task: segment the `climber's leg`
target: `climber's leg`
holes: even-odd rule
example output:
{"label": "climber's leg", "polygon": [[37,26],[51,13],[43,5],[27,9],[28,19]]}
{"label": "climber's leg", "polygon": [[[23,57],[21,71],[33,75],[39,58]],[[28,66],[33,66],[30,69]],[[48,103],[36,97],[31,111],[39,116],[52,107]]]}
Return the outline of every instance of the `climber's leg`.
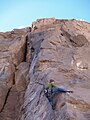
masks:
{"label": "climber's leg", "polygon": [[66,90],[63,88],[54,88],[53,91],[56,92],[65,92],[66,94]]}

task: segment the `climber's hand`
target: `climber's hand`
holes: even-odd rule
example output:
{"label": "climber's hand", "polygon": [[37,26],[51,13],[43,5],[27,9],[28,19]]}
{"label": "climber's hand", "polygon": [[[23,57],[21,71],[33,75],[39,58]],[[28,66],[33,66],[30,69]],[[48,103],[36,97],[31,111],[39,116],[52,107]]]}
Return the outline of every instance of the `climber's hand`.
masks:
{"label": "climber's hand", "polygon": [[47,93],[47,90],[45,88],[44,92]]}

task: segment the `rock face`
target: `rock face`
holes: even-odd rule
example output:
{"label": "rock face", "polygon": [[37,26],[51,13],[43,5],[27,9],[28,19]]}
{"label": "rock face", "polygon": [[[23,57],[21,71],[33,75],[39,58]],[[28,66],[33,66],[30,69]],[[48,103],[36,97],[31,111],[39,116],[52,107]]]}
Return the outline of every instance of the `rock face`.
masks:
{"label": "rock face", "polygon": [[[21,104],[23,100],[23,96],[25,91],[26,78],[25,78],[28,72],[29,67],[28,63],[22,62],[27,60],[25,60],[26,48],[26,35],[28,32],[28,28],[26,29],[18,30],[14,30],[10,32],[4,33],[0,33],[0,120],[13,120],[18,118],[19,110]],[[24,67],[21,67],[22,66]]]}
{"label": "rock face", "polygon": [[[90,24],[86,22],[74,20],[60,20],[53,18],[48,18],[46,19],[41,19],[36,21],[32,23],[32,28],[27,28],[19,30],[17,29],[10,32],[4,33],[0,33],[0,97],[0,120],[90,120],[90,80],[90,33]],[[53,100],[55,103],[54,108],[50,103],[44,93],[44,90],[47,84],[50,79],[54,79],[58,87],[63,87],[67,89],[73,90],[75,92],[72,94],[67,94],[61,93],[55,94]]]}

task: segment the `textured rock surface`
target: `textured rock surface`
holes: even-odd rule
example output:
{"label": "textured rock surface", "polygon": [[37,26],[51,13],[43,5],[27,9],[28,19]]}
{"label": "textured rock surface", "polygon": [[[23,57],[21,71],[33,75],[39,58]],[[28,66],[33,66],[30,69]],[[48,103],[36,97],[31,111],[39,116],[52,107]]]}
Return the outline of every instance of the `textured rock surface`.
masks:
{"label": "textured rock surface", "polygon": [[[0,33],[0,90],[1,95],[0,100],[0,120],[39,120],[90,120],[90,79],[90,24],[86,22],[74,20],[60,20],[53,18],[48,19],[41,19],[37,21],[32,23],[32,28],[29,28],[18,30],[17,29],[10,32],[4,33]],[[67,89],[73,90],[75,92],[72,94],[57,94],[55,97],[56,105],[54,111],[51,105],[48,100],[44,94],[44,88],[47,84],[47,83],[51,78],[55,80],[58,87],[63,87]]]}
{"label": "textured rock surface", "polygon": [[29,67],[29,63],[25,62],[22,62],[18,67],[17,65],[17,70],[15,74],[15,81],[16,89],[19,91],[25,91],[27,86],[28,80],[27,82],[28,78],[25,77],[28,76]]}
{"label": "textured rock surface", "polygon": [[[17,79],[15,81],[15,71],[18,75],[17,69],[16,67],[23,61],[26,61],[25,55],[26,53],[26,34],[27,34],[29,30],[28,28],[26,29],[16,30],[16,29],[10,32],[4,33],[0,33],[0,120],[13,120],[18,118],[18,116],[20,105],[21,104],[23,100],[23,96],[25,91],[24,84],[26,72],[28,73],[27,69],[29,67],[25,68],[25,63],[23,63],[19,66],[23,65],[23,68],[20,68],[19,75],[23,76],[23,72],[25,74],[22,81],[24,82],[19,82],[19,78],[18,76],[17,74]],[[20,83],[21,83],[21,87],[19,87]],[[23,91],[21,90],[22,88],[23,90]]]}
{"label": "textured rock surface", "polygon": [[[90,50],[90,34],[89,36],[90,28],[90,24],[84,22],[73,20],[63,20],[61,21],[57,20],[53,20],[55,21],[50,23],[50,22],[45,25],[44,24],[43,20],[39,20],[41,21],[37,21],[34,25],[38,26],[37,27],[34,31],[28,35],[28,39],[30,43],[31,51],[31,65],[29,73],[30,81],[28,88],[25,95],[25,101],[24,105],[25,113],[22,118],[21,120],[25,119],[26,120],[32,119],[37,120],[41,119],[46,120],[61,119],[63,120],[68,119],[68,115],[69,115],[69,119],[81,120],[81,119],[85,120],[90,119],[90,115],[89,117],[90,111],[90,99],[89,101],[90,93],[89,94],[90,86],[90,80],[89,82],[90,74],[90,54],[89,56]],[[50,112],[51,111],[48,107],[48,101],[46,105],[46,101],[44,97],[43,92],[39,93],[43,89],[41,85],[37,85],[35,82],[37,81],[46,85],[47,81],[51,78],[55,79],[59,87],[62,86],[66,88],[66,89],[70,89],[74,91],[74,94],[68,95],[66,96],[67,102],[67,111],[64,104],[63,113],[61,109],[60,108],[57,114],[56,112],[57,110]],[[46,118],[49,110],[50,115]],[[42,107],[45,108],[47,107],[48,109],[41,109]],[[64,111],[64,117],[60,118],[63,114]],[[41,96],[37,99],[34,98],[38,98],[35,96]],[[43,99],[44,103],[40,103]],[[29,95],[33,97],[28,97]],[[41,108],[38,107],[41,106]],[[33,47],[33,52],[32,50]],[[31,84],[33,83],[34,85]],[[34,93],[32,92],[35,91]],[[27,112],[30,111],[32,112]]]}

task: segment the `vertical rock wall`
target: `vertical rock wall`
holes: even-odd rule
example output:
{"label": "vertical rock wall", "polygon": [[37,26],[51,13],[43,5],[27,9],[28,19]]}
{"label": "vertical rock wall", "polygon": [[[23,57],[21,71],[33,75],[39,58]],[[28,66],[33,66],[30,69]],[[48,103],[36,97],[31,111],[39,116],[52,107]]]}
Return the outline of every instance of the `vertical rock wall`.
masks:
{"label": "vertical rock wall", "polygon": [[26,34],[28,33],[28,29],[24,29],[20,30],[16,29],[18,30],[12,30],[14,31],[4,33],[0,33],[0,120],[14,120],[18,119],[20,108],[20,107],[23,103],[23,98],[27,84],[26,79],[26,77],[28,73],[29,67],[29,63],[25,62],[27,61],[24,62],[24,59],[26,55],[25,51],[26,39]]}
{"label": "vertical rock wall", "polygon": [[[85,97],[87,93],[85,92],[90,89],[89,85],[86,86],[87,83],[90,83],[89,81],[90,75],[89,76],[90,68],[89,56],[90,48],[89,50],[90,45],[89,40],[90,37],[89,32],[90,24],[84,22],[73,20],[70,21],[66,20],[58,21],[60,20],[56,20],[46,25],[45,24],[39,21],[38,22],[34,24],[37,25],[37,29],[35,29],[29,34],[28,35],[28,41],[31,46],[30,47],[30,59],[31,63],[29,73],[29,78],[30,82],[26,91],[25,96],[25,101],[23,106],[23,110],[24,112],[22,115],[21,120],[69,120],[67,119],[73,120],[71,119],[78,120],[84,119],[86,120],[90,118],[89,115],[90,102],[89,98],[90,94],[88,93],[87,97]],[[53,79],[55,80],[58,87],[64,87],[67,89],[73,90],[75,94],[66,95],[66,96],[63,94],[66,99],[66,103],[62,95],[58,95],[58,100],[56,95],[57,102],[56,109],[53,110],[47,98],[45,97],[44,92],[44,88],[49,80],[49,79]],[[39,23],[39,28],[38,26]],[[86,54],[83,53],[85,52]]]}

